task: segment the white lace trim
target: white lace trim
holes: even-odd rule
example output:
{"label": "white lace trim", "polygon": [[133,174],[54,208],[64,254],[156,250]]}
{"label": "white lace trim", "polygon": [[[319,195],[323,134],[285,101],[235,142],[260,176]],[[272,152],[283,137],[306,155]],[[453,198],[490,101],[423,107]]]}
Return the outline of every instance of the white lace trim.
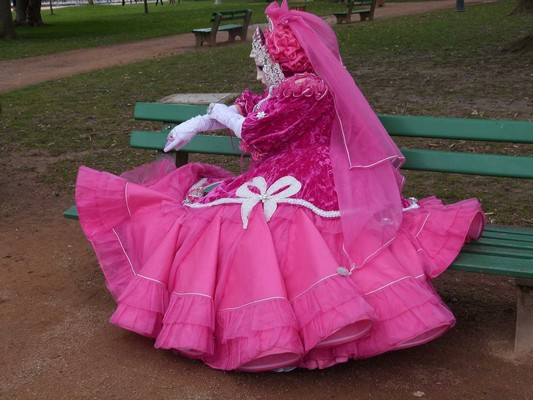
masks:
{"label": "white lace trim", "polygon": [[[305,200],[290,198],[300,191],[302,185],[297,179],[291,176],[286,176],[279,179],[268,188],[265,178],[258,176],[240,186],[236,192],[236,198],[224,198],[218,199],[209,203],[196,203],[190,204],[184,203],[184,205],[193,208],[198,208],[209,207],[224,204],[241,204],[241,216],[243,223],[243,228],[246,229],[248,225],[250,213],[257,204],[263,203],[263,210],[267,223],[271,219],[277,208],[278,203],[283,203],[301,206],[309,209],[319,216],[326,218],[335,218],[340,217],[340,211],[328,211],[320,209],[313,204]],[[260,193],[252,192],[249,188],[250,186],[257,189]]]}

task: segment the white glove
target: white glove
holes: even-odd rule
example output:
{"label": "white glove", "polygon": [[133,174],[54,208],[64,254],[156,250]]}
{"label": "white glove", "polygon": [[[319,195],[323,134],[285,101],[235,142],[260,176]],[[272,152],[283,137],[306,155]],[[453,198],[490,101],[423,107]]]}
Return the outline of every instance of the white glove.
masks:
{"label": "white glove", "polygon": [[197,133],[206,131],[224,129],[226,127],[208,115],[194,117],[178,125],[171,130],[167,138],[167,142],[164,148],[164,152],[168,152],[173,149],[177,150],[186,145]]}
{"label": "white glove", "polygon": [[216,120],[230,129],[234,132],[237,137],[241,138],[241,132],[243,123],[245,118],[240,114],[238,112],[236,106],[227,107],[226,105],[222,104],[211,104],[208,110],[208,114],[211,118]]}

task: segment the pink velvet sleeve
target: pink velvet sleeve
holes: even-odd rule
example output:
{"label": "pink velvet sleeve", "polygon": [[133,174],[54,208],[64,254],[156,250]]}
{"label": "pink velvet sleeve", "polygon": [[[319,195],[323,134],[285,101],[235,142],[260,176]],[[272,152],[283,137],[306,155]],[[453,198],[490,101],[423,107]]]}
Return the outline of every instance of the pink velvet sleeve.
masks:
{"label": "pink velvet sleeve", "polygon": [[238,105],[241,109],[243,114],[245,117],[252,112],[256,104],[266,96],[266,93],[260,94],[256,94],[247,89],[235,100],[234,104]]}
{"label": "pink velvet sleeve", "polygon": [[302,76],[296,76],[283,81],[266,102],[259,109],[248,114],[242,126],[242,138],[245,143],[244,147],[252,153],[264,154],[283,149],[290,141],[298,139],[302,135],[315,130],[321,117],[321,101],[327,93],[326,87],[318,77],[306,75]]}

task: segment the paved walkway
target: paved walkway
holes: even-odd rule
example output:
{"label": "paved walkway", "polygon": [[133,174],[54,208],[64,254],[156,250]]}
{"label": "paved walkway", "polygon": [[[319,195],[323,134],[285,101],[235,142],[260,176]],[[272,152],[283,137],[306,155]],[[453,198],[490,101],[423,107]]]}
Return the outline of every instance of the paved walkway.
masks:
{"label": "paved walkway", "polygon": [[[191,33],[110,46],[76,50],[55,54],[8,61],[0,61],[0,93],[42,82],[66,77],[85,72],[155,58],[175,55],[194,50],[195,36]],[[455,9],[456,0],[439,0],[435,1],[396,3],[387,3],[384,7],[376,8],[375,19],[382,19],[405,15],[418,14],[440,9]],[[479,2],[482,0],[465,0],[466,4]],[[329,23],[334,23],[334,17],[325,17]]]}

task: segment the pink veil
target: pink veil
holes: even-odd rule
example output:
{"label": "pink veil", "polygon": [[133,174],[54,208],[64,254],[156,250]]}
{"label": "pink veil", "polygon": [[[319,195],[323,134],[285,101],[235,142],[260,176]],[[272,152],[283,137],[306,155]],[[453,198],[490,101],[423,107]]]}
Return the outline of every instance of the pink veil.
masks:
{"label": "pink veil", "polygon": [[341,213],[344,241],[344,250],[351,268],[359,268],[389,244],[394,238],[402,220],[401,192],[404,180],[399,170],[405,159],[384,128],[351,76],[342,63],[335,34],[329,25],[320,18],[310,13],[289,10],[286,0],[280,6],[274,2],[267,7],[266,13],[275,27],[281,24],[287,24],[302,46],[315,71],[326,83],[333,97],[337,116],[332,129],[330,148],[335,187]]}

